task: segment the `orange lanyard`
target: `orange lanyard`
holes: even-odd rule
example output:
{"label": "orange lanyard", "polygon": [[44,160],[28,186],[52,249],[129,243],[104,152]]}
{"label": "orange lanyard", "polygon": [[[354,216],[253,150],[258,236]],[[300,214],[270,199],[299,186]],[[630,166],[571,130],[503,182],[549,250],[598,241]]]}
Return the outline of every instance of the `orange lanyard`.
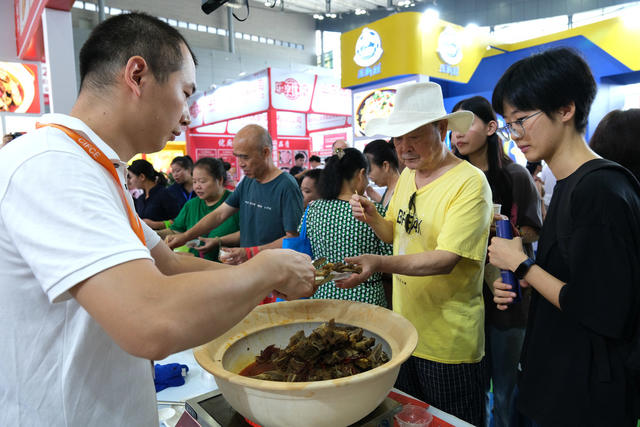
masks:
{"label": "orange lanyard", "polygon": [[89,140],[83,137],[73,130],[58,124],[45,124],[37,123],[35,128],[40,128],[46,126],[54,127],[62,131],[79,145],[90,157],[101,165],[109,172],[115,183],[119,193],[121,200],[127,211],[130,223],[133,230],[144,246],[145,242],[144,232],[138,215],[134,213],[126,198],[125,194],[115,168],[113,164],[99,148]]}

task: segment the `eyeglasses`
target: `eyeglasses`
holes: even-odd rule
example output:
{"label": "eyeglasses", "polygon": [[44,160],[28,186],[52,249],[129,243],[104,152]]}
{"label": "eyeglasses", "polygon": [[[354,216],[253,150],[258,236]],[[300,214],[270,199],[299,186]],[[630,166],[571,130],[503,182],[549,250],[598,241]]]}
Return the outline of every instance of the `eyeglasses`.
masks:
{"label": "eyeglasses", "polygon": [[539,111],[528,116],[521,118],[510,123],[507,122],[505,126],[500,128],[496,131],[503,140],[508,141],[514,138],[520,138],[524,137],[525,133],[524,122],[529,119],[536,116],[543,111]]}
{"label": "eyeglasses", "polygon": [[406,216],[405,215],[404,227],[407,234],[410,234],[411,231],[415,222],[416,214],[416,208],[415,201],[417,192],[414,192],[411,196],[409,200],[408,208],[408,212]]}

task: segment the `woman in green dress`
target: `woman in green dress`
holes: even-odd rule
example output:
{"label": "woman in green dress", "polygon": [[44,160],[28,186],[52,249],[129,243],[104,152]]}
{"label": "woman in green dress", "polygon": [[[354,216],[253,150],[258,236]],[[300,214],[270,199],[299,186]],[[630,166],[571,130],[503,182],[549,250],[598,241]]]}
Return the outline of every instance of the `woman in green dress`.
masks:
{"label": "woman in green dress", "polygon": [[[369,226],[354,218],[348,201],[354,193],[363,194],[368,184],[368,162],[364,155],[355,148],[338,149],[336,154],[327,160],[326,165],[318,184],[321,199],[314,201],[309,205],[307,217],[307,233],[315,258],[326,257],[328,262],[344,262],[344,258],[369,253],[388,255],[392,254],[392,246],[380,241]],[[369,303],[388,307],[380,273],[375,273],[363,284],[351,289],[344,289],[336,287],[333,281],[320,286],[312,298],[344,299]],[[375,205],[382,216],[385,210],[380,204]]]}
{"label": "woman in green dress", "polygon": [[[195,164],[193,170],[193,189],[198,197],[187,201],[170,227],[172,231],[181,233],[194,226],[199,220],[222,204],[231,193],[228,189],[223,188],[227,173],[221,160],[213,158],[201,158]],[[220,246],[238,246],[240,239],[238,214],[236,213],[214,229],[206,236],[201,236],[200,240],[215,239],[217,243],[212,250],[202,255],[196,248],[191,248],[190,252],[210,260],[218,261],[218,254]]]}

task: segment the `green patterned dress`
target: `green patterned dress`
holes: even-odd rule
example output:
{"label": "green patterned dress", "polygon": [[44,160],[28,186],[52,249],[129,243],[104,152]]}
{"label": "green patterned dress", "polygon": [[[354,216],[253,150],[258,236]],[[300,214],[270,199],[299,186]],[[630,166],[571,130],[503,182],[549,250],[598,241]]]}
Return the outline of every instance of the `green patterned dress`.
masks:
{"label": "green patterned dress", "polygon": [[[307,220],[307,234],[310,241],[315,258],[326,257],[329,262],[343,262],[345,258],[365,254],[392,255],[392,246],[379,240],[369,225],[354,219],[349,203],[340,199],[326,200],[321,199],[310,203]],[[382,283],[382,274],[374,273],[366,282],[351,289],[343,289],[336,287],[333,281],[327,283],[321,286],[311,298],[320,299],[337,299],[358,301],[388,307]],[[376,208],[383,217],[386,209],[382,205],[375,203]]]}

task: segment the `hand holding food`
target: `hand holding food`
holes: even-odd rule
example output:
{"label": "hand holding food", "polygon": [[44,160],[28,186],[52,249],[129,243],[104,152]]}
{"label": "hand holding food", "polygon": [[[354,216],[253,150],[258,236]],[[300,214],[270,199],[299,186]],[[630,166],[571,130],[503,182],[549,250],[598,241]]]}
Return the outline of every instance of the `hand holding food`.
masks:
{"label": "hand holding food", "polygon": [[[308,255],[288,249],[268,249],[260,252],[254,257],[250,261],[266,280],[272,281],[274,290],[289,300],[297,299],[310,296],[315,292],[315,269]],[[243,248],[233,248],[243,250]]]}
{"label": "hand holding food", "polygon": [[165,243],[172,249],[185,245],[188,240],[185,236],[184,233],[178,233],[180,234],[175,234],[166,236],[165,239]]}
{"label": "hand holding food", "polygon": [[344,263],[340,262],[323,264],[326,262],[326,258],[321,258],[314,261],[313,264],[316,269],[315,277],[317,286],[319,286],[332,280],[338,280],[349,277],[353,273],[359,274],[363,271],[361,267],[353,264]]}
{"label": "hand holding food", "polygon": [[368,223],[377,213],[377,211],[375,207],[371,201],[365,197],[360,195],[354,194],[349,201],[352,211],[353,215],[357,220]]}

